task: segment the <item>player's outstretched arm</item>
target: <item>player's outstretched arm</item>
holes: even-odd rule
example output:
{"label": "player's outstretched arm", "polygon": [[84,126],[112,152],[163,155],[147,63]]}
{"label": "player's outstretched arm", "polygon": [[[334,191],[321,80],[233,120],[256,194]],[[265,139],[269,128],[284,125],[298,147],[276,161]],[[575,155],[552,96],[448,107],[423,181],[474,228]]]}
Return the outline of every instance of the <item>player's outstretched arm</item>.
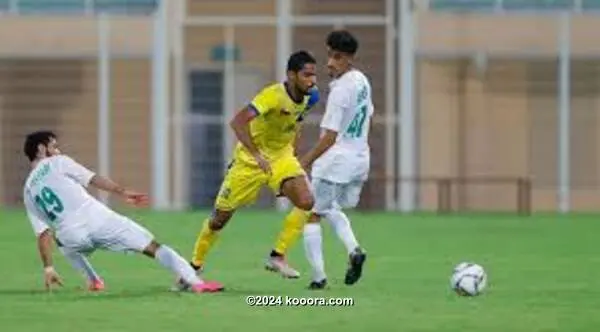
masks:
{"label": "player's outstretched arm", "polygon": [[114,194],[119,195],[123,195],[126,191],[126,189],[110,179],[99,175],[94,175],[90,181],[90,185],[98,189]]}
{"label": "player's outstretched arm", "polygon": [[44,268],[53,267],[52,252],[52,245],[53,239],[51,229],[47,229],[38,236],[37,240],[38,248],[41,260]]}
{"label": "player's outstretched arm", "polygon": [[336,141],[338,132],[330,129],[325,129],[324,133],[321,137],[316,145],[306,154],[300,160],[303,167],[308,168],[322,155],[334,145]]}
{"label": "player's outstretched arm", "polygon": [[126,189],[120,185],[116,183],[110,179],[99,175],[95,175],[90,179],[90,184],[96,188],[114,194],[118,195],[122,197],[129,203],[136,205],[144,205],[148,203],[148,198],[147,194],[131,191]]}
{"label": "player's outstretched arm", "polygon": [[326,110],[321,123],[321,127],[324,131],[317,144],[305,156],[301,158],[301,163],[305,168],[309,168],[313,163],[316,160],[334,145],[337,139],[338,132],[341,130],[344,110],[346,106],[347,95],[346,97],[345,92],[339,89],[333,89],[331,92],[326,105]]}
{"label": "player's outstretched arm", "polygon": [[271,172],[270,165],[262,155],[252,140],[250,132],[250,123],[259,113],[251,107],[245,107],[236,114],[229,124],[240,142],[252,155],[256,160],[259,165],[265,172],[269,173]]}
{"label": "player's outstretched arm", "polygon": [[300,126],[298,126],[294,140],[294,150],[297,151],[299,150],[300,146],[300,142],[302,135],[301,130],[302,132],[302,127]]}
{"label": "player's outstretched arm", "polygon": [[52,252],[52,248],[53,238],[52,233],[50,229],[47,229],[38,236],[38,248],[41,260],[43,265],[44,271],[44,277],[45,289],[50,290],[52,285],[56,284],[62,287],[62,281],[60,277],[56,271],[53,266]]}
{"label": "player's outstretched arm", "polygon": [[250,133],[250,122],[259,114],[248,107],[245,107],[236,114],[229,124],[235,134],[237,138],[252,155],[258,154],[260,153],[256,146],[252,140]]}
{"label": "player's outstretched arm", "polygon": [[129,203],[136,205],[145,205],[148,201],[148,195],[128,190],[108,178],[99,175],[73,160],[73,159],[65,155],[63,155],[58,159],[59,166],[66,175],[75,180],[83,186],[86,187],[90,185],[100,190],[121,196]]}
{"label": "player's outstretched arm", "polygon": [[[309,99],[307,103],[305,114],[302,115],[296,120],[300,123],[302,123],[307,115],[306,112],[310,111],[320,100],[320,94],[317,85],[310,89],[309,94]],[[299,150],[299,144],[301,137],[301,133],[303,126],[299,125],[296,130],[295,143],[295,150]]]}

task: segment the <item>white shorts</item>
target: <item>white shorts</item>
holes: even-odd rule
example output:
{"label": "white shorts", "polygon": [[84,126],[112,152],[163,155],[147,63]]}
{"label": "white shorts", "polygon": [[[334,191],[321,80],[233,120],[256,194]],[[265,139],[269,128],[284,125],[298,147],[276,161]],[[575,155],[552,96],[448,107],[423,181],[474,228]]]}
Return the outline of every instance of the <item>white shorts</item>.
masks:
{"label": "white shorts", "polygon": [[154,238],[153,234],[143,227],[128,218],[110,210],[106,210],[82,216],[85,220],[56,234],[59,245],[67,249],[84,253],[90,253],[98,249],[119,252],[126,252],[130,251],[141,252],[152,242]]}
{"label": "white shorts", "polygon": [[326,180],[318,178],[312,178],[312,187],[315,200],[313,211],[317,213],[323,213],[330,209],[349,208],[353,208],[357,206],[364,183],[364,181],[357,181],[346,183],[336,183]]}

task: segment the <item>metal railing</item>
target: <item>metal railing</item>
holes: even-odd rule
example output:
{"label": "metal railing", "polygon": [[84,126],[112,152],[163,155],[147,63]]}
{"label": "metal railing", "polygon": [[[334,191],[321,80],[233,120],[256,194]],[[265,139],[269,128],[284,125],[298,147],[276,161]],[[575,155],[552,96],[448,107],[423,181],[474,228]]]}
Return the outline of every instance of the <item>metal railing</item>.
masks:
{"label": "metal railing", "polygon": [[0,12],[4,15],[46,15],[50,14],[67,15],[93,15],[102,13],[125,14],[148,14],[153,12],[156,8],[159,0],[0,0]]}
{"label": "metal railing", "polygon": [[[434,204],[423,203],[429,199],[416,199],[424,205],[430,206],[420,206],[418,210],[429,211],[433,210],[440,214],[444,214],[483,211],[495,211],[495,209],[515,212],[520,215],[530,215],[532,211],[532,180],[526,177],[504,176],[479,176],[457,177],[432,176],[432,177],[399,178],[394,181],[415,183],[421,196],[428,186],[435,188],[430,194],[429,200]],[[490,202],[486,202],[484,208],[477,208],[473,201],[473,187],[478,187],[489,194],[505,196],[510,203],[503,202],[490,207]]]}
{"label": "metal railing", "polygon": [[443,11],[469,11],[502,13],[503,12],[533,12],[538,13],[546,11],[566,11],[577,12],[600,11],[600,0],[547,0],[543,1],[535,0],[429,0],[429,9]]}

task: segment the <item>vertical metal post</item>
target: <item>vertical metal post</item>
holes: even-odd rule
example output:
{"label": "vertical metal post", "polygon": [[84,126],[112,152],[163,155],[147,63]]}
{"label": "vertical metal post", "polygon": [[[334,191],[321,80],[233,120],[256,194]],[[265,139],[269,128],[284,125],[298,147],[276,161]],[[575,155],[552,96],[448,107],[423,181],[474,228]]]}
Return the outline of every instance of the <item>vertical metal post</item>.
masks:
{"label": "vertical metal post", "polygon": [[185,151],[188,128],[185,119],[188,114],[187,109],[187,89],[188,85],[185,61],[185,19],[187,11],[186,6],[187,1],[177,1],[176,6],[175,22],[173,29],[173,57],[174,83],[173,87],[174,97],[174,109],[171,127],[173,134],[174,160],[173,169],[174,182],[173,191],[173,207],[179,210],[184,209],[187,205],[188,199],[187,195],[188,189],[189,165]]}
{"label": "vertical metal post", "polygon": [[[276,52],[276,58],[277,56],[276,64],[277,80],[285,80],[287,76],[287,59],[292,52],[292,0],[277,0],[277,17]],[[286,197],[276,198],[276,206],[279,211],[284,211],[290,208],[290,202]]]}
{"label": "vertical metal post", "polygon": [[416,141],[414,95],[414,58],[415,54],[413,41],[414,37],[413,24],[412,1],[401,1],[397,9],[400,20],[400,40],[398,54],[401,73],[400,86],[398,105],[400,106],[400,141],[398,146],[400,159],[399,166],[399,173],[401,180],[399,184],[400,188],[400,210],[403,212],[411,212],[415,210],[416,188],[415,182],[416,172]]}
{"label": "vertical metal post", "polygon": [[16,15],[18,14],[20,10],[19,9],[20,6],[19,1],[21,0],[10,0],[9,3],[9,11],[12,15]]}
{"label": "vertical metal post", "polygon": [[[4,194],[5,186],[4,182],[5,176],[3,168],[3,153],[0,153],[0,206],[8,203],[5,198]],[[4,98],[0,96],[0,137],[2,137],[2,130],[5,123],[6,123],[3,115],[4,109]],[[4,141],[0,141],[0,150],[4,152],[5,145]]]}
{"label": "vertical metal post", "polygon": [[277,0],[277,19],[276,50],[277,61],[276,66],[277,80],[285,80],[287,76],[287,71],[286,69],[288,56],[292,53],[292,9],[291,0]]}
{"label": "vertical metal post", "polygon": [[95,11],[94,0],[85,0],[84,5],[84,13],[87,15],[93,15]]}
{"label": "vertical metal post", "polygon": [[152,72],[152,129],[150,133],[150,138],[152,145],[152,207],[158,210],[169,208],[169,161],[168,144],[169,140],[168,133],[168,117],[169,101],[168,97],[170,76],[169,75],[168,37],[167,33],[168,27],[168,23],[167,0],[158,1],[158,7],[154,15],[153,29]]}
{"label": "vertical metal post", "polygon": [[[110,91],[111,69],[110,58],[111,48],[110,35],[111,37],[110,26],[110,17],[106,14],[101,14],[97,20],[98,26],[98,88],[99,86],[98,112],[98,173],[103,176],[110,176],[111,152],[111,120],[110,101],[111,95]],[[106,204],[108,200],[107,192],[99,191],[99,199]]]}
{"label": "vertical metal post", "polygon": [[385,207],[387,211],[395,209],[395,163],[396,157],[395,130],[397,127],[397,121],[395,105],[396,92],[395,91],[395,80],[398,74],[395,66],[396,59],[394,55],[396,36],[395,15],[394,0],[386,0],[386,23],[385,27],[386,35],[385,58],[386,67],[385,80],[385,90],[386,132],[385,143],[386,147],[385,166],[385,172],[386,176],[385,183]]}
{"label": "vertical metal post", "polygon": [[234,133],[230,129],[228,125],[229,122],[233,117],[235,113],[235,63],[234,54],[228,52],[234,52],[235,46],[235,29],[234,25],[228,24],[224,30],[224,37],[226,52],[227,52],[224,63],[224,83],[223,120],[223,151],[223,167],[225,167],[229,161],[232,151],[234,147],[235,139]]}
{"label": "vertical metal post", "polygon": [[496,0],[495,6],[495,10],[499,12],[500,12],[504,11],[504,7],[503,0]]}
{"label": "vertical metal post", "polygon": [[570,211],[570,115],[571,111],[570,104],[570,26],[570,14],[565,12],[560,17],[559,46],[558,96],[559,103],[558,108],[558,161],[558,172],[557,176],[558,184],[558,204],[559,212],[566,213]]}

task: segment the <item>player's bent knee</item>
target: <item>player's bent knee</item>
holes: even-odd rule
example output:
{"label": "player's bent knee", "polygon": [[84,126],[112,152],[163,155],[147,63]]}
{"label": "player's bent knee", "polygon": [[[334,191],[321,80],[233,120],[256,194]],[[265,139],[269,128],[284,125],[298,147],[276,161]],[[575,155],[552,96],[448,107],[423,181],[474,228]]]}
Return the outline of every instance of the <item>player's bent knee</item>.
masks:
{"label": "player's bent knee", "polygon": [[314,212],[312,212],[307,222],[308,223],[319,223],[321,219],[321,214]]}
{"label": "player's bent knee", "polygon": [[225,226],[231,218],[233,214],[233,211],[227,211],[217,210],[214,214],[209,223],[209,226],[211,230],[215,231],[219,231],[225,227]]}
{"label": "player's bent knee", "polygon": [[210,229],[213,231],[219,231],[222,229],[223,229],[227,222],[226,221],[216,220],[212,220],[209,225]]}
{"label": "player's bent knee", "polygon": [[225,219],[218,219],[214,218],[210,220],[209,224],[209,228],[213,231],[219,231],[224,228],[227,222],[227,220]]}
{"label": "player's bent knee", "polygon": [[301,197],[298,201],[296,206],[300,209],[304,210],[305,211],[309,211],[313,209],[315,203],[314,198],[310,195],[306,195],[308,196]]}
{"label": "player's bent knee", "polygon": [[152,240],[150,244],[143,250],[143,254],[152,258],[156,257],[156,253],[161,246],[162,245],[154,240]]}

